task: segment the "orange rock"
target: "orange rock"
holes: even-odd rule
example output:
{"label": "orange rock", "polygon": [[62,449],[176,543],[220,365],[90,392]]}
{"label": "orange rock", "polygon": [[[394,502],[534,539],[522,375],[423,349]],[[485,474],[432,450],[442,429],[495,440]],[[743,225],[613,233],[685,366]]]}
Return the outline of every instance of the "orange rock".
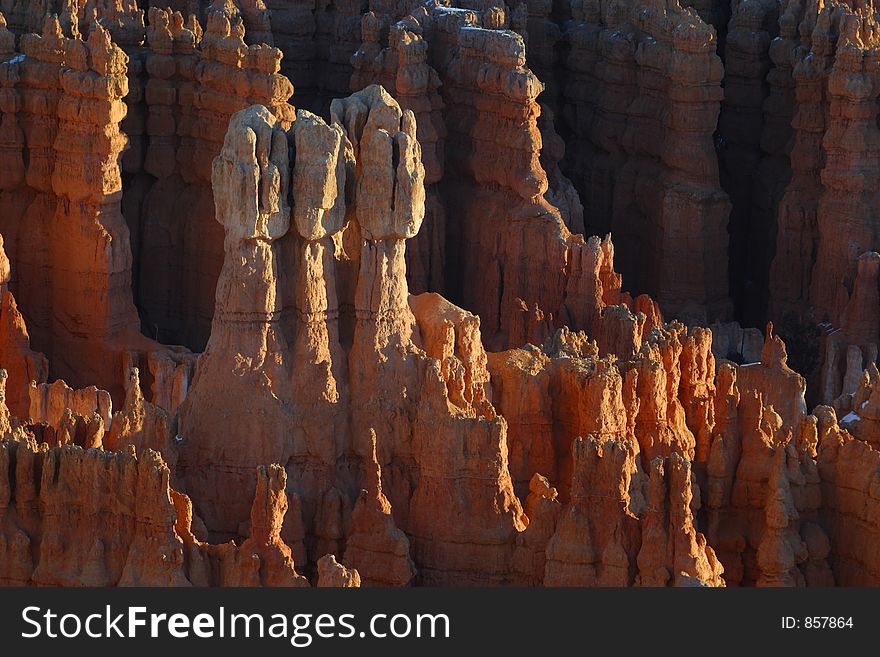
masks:
{"label": "orange rock", "polygon": [[373,454],[366,466],[366,487],[362,490],[352,513],[351,530],[347,538],[343,562],[360,574],[364,586],[408,586],[416,573],[410,554],[410,543],[406,536],[395,524],[390,503],[382,491],[381,470],[376,457],[376,437],[374,433],[371,437],[373,445]]}
{"label": "orange rock", "polygon": [[361,581],[357,570],[349,569],[336,561],[335,556],[331,554],[327,554],[318,561],[318,587],[349,588],[361,587]]}
{"label": "orange rock", "polygon": [[0,291],[2,298],[0,305],[0,364],[7,372],[5,387],[5,401],[11,413],[20,418],[28,417],[30,402],[29,392],[31,381],[40,384],[45,383],[48,375],[48,362],[44,355],[30,349],[30,339],[24,319],[19,311],[14,296],[8,289],[10,277],[10,265],[3,250],[2,236],[0,236]]}
{"label": "orange rock", "polygon": [[525,503],[525,510],[528,520],[527,528],[516,537],[516,547],[512,559],[513,583],[532,586],[538,586],[543,583],[545,574],[548,543],[554,534],[562,507],[558,499],[557,490],[550,486],[548,479],[539,473],[535,473],[529,485],[529,493]]}
{"label": "orange rock", "polygon": [[173,440],[171,421],[167,413],[162,409],[145,400],[141,389],[137,367],[132,369],[128,385],[126,389],[126,398],[122,409],[112,415],[112,423],[109,423],[109,430],[102,441],[106,449],[116,451],[126,450],[130,444],[139,453],[148,448],[162,453],[166,463],[173,467],[176,456],[176,446]]}
{"label": "orange rock", "polygon": [[412,110],[417,122],[417,137],[422,150],[425,169],[426,201],[424,227],[410,244],[407,253],[407,275],[411,291],[417,294],[432,289],[442,289],[445,275],[445,211],[441,191],[437,185],[444,175],[444,139],[446,131],[442,116],[444,105],[439,92],[440,80],[438,73],[428,63],[428,45],[419,26],[404,21],[391,25],[385,49],[380,44],[382,18],[371,11],[362,17],[361,32],[363,42],[351,58],[352,67],[351,90],[357,91],[371,84],[380,84],[390,92],[404,110]]}
{"label": "orange rock", "polygon": [[864,442],[853,439],[837,427],[832,415],[822,422],[819,442],[818,469],[824,483],[830,490],[830,524],[828,533],[831,543],[839,553],[835,558],[836,572],[835,578],[838,585],[857,585],[873,586],[880,582],[880,563],[874,550],[870,549],[877,537],[878,500],[877,465],[880,454]]}
{"label": "orange rock", "polygon": [[573,465],[571,503],[563,508],[554,533],[547,545],[544,586],[624,586],[630,584],[629,554],[634,548],[634,522],[628,517],[627,510],[631,501],[629,488],[636,466],[632,445],[621,441],[607,440],[600,442],[591,437],[586,440],[578,439],[573,442]]}
{"label": "orange rock", "polygon": [[755,390],[760,391],[766,403],[771,404],[781,417],[785,428],[792,429],[798,425],[807,412],[805,397],[806,383],[803,377],[789,368],[787,364],[787,351],[784,343],[773,331],[773,326],[770,322],[767,327],[765,343],[762,351],[760,364],[739,365],[737,373],[737,382],[742,393]]}
{"label": "orange rock", "polygon": [[60,426],[65,410],[69,409],[82,416],[87,417],[97,414],[105,426],[110,427],[112,412],[112,404],[109,393],[98,389],[93,386],[80,390],[71,389],[63,380],[58,380],[51,384],[30,385],[30,405],[29,416],[34,422],[47,424],[58,430]]}
{"label": "orange rock", "polygon": [[[575,2],[571,7],[573,19],[565,24],[563,39],[568,46],[567,57],[559,64],[566,73],[560,116],[567,131],[571,134],[563,167],[583,201],[587,234],[613,232],[618,242],[618,264],[632,289],[651,294],[666,313],[688,320],[727,319],[731,312],[726,268],[715,263],[727,263],[727,225],[731,204],[720,184],[712,136],[717,126],[723,68],[716,52],[716,33],[691,9],[675,4],[644,5],[604,0],[600,2]],[[686,235],[701,234],[697,248],[689,247]]]}
{"label": "orange rock", "polygon": [[563,509],[555,533],[547,545],[546,585],[580,585],[623,586],[635,583],[646,586],[680,585],[688,577],[712,585],[723,585],[721,578],[723,568],[703,535],[695,530],[693,524],[690,462],[675,453],[668,459],[659,458],[652,461],[650,479],[645,492],[643,475],[632,442],[607,440],[601,443],[592,438],[587,441],[577,439],[574,444],[574,470],[571,505]]}
{"label": "orange rock", "polygon": [[[287,170],[287,141],[275,118],[266,108],[251,109],[234,116],[223,151],[215,161],[214,178],[217,190],[217,218],[225,228],[228,255],[216,292],[217,304],[210,341],[199,358],[190,391],[180,408],[181,470],[196,509],[212,530],[236,534],[240,523],[246,521],[255,484],[253,474],[258,465],[277,462],[286,463],[291,451],[286,431],[292,415],[282,400],[290,398],[289,363],[283,358],[287,350],[281,334],[279,301],[275,287],[278,276],[274,241],[286,233],[290,220],[286,199],[287,178],[278,173]],[[221,435],[236,437],[250,436],[248,450],[235,449],[234,442],[216,440]],[[251,399],[246,407],[229,406],[229,398]],[[257,436],[252,432],[255,426],[261,427]]]}
{"label": "orange rock", "polygon": [[[738,4],[727,29],[727,98],[715,144],[722,79],[710,7],[640,6],[609,0],[573,4],[571,21],[545,2],[470,9],[375,1],[369,6],[252,0],[157,3],[147,15],[131,0],[49,3],[0,2],[11,18],[0,24],[0,222],[11,262],[0,255],[0,422],[0,582],[14,584],[305,586],[304,572],[319,585],[816,585],[877,583],[876,543],[878,266],[865,208],[872,208],[871,67],[874,20],[862,11],[790,1],[781,11],[778,40],[768,43],[776,7],[753,0]],[[807,414],[805,377],[789,369],[786,347],[770,326],[759,353],[756,330],[720,321],[708,329],[664,320],[664,313],[702,324],[729,315],[727,272],[757,280],[767,274],[766,247],[758,244],[754,264],[726,260],[728,199],[719,182],[719,161],[733,193],[734,258],[741,258],[742,237],[779,225],[771,314],[810,304],[827,315],[814,395],[829,404]],[[733,288],[746,325],[766,298],[745,299]],[[287,104],[294,88],[282,70],[302,80],[301,110]],[[584,226],[618,240],[581,235]],[[200,355],[158,340],[205,349]],[[24,34],[36,20],[43,34]]]}
{"label": "orange rock", "polygon": [[[14,265],[7,283],[26,307],[31,342],[49,355],[51,376],[86,385],[96,383],[121,400],[124,383],[121,360],[127,350],[142,354],[158,348],[138,332],[139,323],[130,291],[131,259],[128,228],[120,209],[122,183],[118,161],[128,139],[119,127],[127,112],[123,99],[127,92],[127,57],[99,24],[84,39],[66,37],[58,18],[49,16],[43,24],[42,35],[26,34],[20,38],[20,53],[7,53],[3,67],[4,119],[1,138],[8,157],[4,166],[2,208],[5,245]],[[12,402],[20,409],[22,400],[20,384],[16,382]],[[12,303],[7,301],[9,321],[15,324]],[[20,368],[9,365],[16,381]]]}
{"label": "orange rock", "polygon": [[288,510],[288,499],[285,491],[287,480],[286,471],[279,464],[258,468],[256,491],[250,517],[249,536],[238,549],[239,563],[244,563],[246,558],[252,563],[257,562],[258,584],[265,586],[307,586],[306,580],[295,571],[291,550],[281,538],[282,523]]}
{"label": "orange rock", "polygon": [[[0,463],[8,465],[13,457],[16,464],[12,478],[4,477],[0,486],[0,553],[7,557],[0,568],[0,582],[7,584],[34,584],[58,586],[119,586],[241,585],[249,582],[246,563],[256,563],[254,583],[273,586],[308,585],[294,570],[289,548],[277,536],[287,501],[283,491],[283,470],[277,466],[264,471],[255,501],[251,536],[240,548],[230,544],[215,546],[200,542],[191,532],[192,510],[187,498],[169,487],[169,470],[158,453],[148,449],[138,457],[131,451],[107,452],[70,445],[51,448],[36,445],[32,439],[6,438],[0,441]],[[210,561],[218,562],[217,571],[210,568]]]}
{"label": "orange rock", "polygon": [[801,541],[799,535],[791,530],[791,526],[798,517],[784,468],[785,451],[777,448],[774,458],[773,470],[769,479],[766,508],[767,526],[757,552],[757,562],[761,569],[761,576],[757,582],[757,586],[787,586],[804,585],[803,576],[794,566],[808,556],[806,544]]}

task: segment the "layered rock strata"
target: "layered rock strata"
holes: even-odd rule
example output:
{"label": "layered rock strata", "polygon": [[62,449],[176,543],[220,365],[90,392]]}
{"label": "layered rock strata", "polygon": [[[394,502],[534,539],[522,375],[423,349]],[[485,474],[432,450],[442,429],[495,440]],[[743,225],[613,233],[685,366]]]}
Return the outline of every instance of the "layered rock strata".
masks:
{"label": "layered rock strata", "polygon": [[[669,313],[701,320],[725,316],[722,219],[729,202],[720,190],[710,136],[720,101],[714,32],[692,11],[667,2],[644,8],[617,2],[575,5],[565,32],[568,65],[593,86],[544,85],[526,63],[545,73],[558,62],[548,6],[488,6],[288,5],[269,21],[260,1],[189,6],[206,24],[157,8],[146,17],[131,3],[84,3],[47,20],[41,37],[0,30],[2,202],[12,268],[0,257],[3,302],[0,373],[0,581],[16,585],[305,585],[304,572],[318,585],[703,585],[812,586],[876,584],[878,396],[878,262],[863,209],[870,202],[871,150],[873,19],[864,11],[787,3],[766,55],[774,7],[738,4],[724,49],[731,62],[728,119],[745,124],[727,154],[783,169],[788,149],[767,131],[793,113],[792,183],[780,203],[780,234],[797,233],[826,259],[777,262],[780,300],[805,280],[804,297],[828,314],[819,393],[829,404],[808,412],[805,378],[789,368],[785,344],[770,326],[761,346],[755,333],[730,322],[708,329],[664,320],[655,301],[625,293],[611,240],[578,236],[581,222],[611,222],[636,289],[653,289]],[[296,61],[298,75],[320,60],[307,92],[328,118],[292,108],[278,50],[253,44],[278,38],[288,36],[318,44]],[[199,356],[140,337],[129,291],[133,268],[146,333],[207,346]],[[564,175],[591,189],[585,218]],[[121,124],[133,141],[121,164],[131,185],[120,194]],[[856,239],[845,255],[830,240],[853,224]],[[782,172],[756,207],[772,215]],[[352,71],[355,95],[329,99]],[[584,148],[563,156],[557,129]],[[30,349],[25,316],[49,362]],[[443,287],[468,311],[433,293],[409,294]],[[639,251],[638,233],[645,228],[655,251]],[[18,33],[29,16],[9,2]]]}
{"label": "layered rock strata", "polygon": [[302,586],[308,583],[296,573],[289,549],[278,534],[287,504],[284,489],[284,472],[280,468],[258,471],[250,536],[241,546],[230,543],[212,546],[196,537],[190,499],[169,487],[170,471],[158,453],[149,449],[136,456],[133,451],[108,452],[71,445],[51,448],[36,444],[32,438],[19,435],[0,440],[0,465],[4,474],[0,488],[0,583],[7,585],[78,586],[209,586]]}
{"label": "layered rock strata", "polygon": [[[446,321],[430,313],[431,303],[414,317],[408,301],[404,258],[405,240],[416,235],[424,214],[424,176],[413,113],[404,111],[379,87],[372,87],[332,106],[332,125],[302,111],[289,134],[266,109],[253,108],[234,117],[223,151],[214,168],[216,190],[229,190],[217,199],[217,215],[226,226],[227,265],[220,277],[212,338],[197,365],[194,382],[180,410],[180,471],[197,509],[213,532],[237,534],[248,509],[238,492],[253,487],[252,469],[240,460],[245,453],[250,463],[284,463],[299,502],[304,538],[311,561],[327,553],[342,554],[363,467],[381,467],[384,490],[400,527],[408,533],[426,581],[446,582],[451,577],[500,579],[504,571],[480,573],[477,555],[453,547],[470,541],[495,562],[503,563],[522,513],[504,469],[504,426],[483,397],[485,374],[459,392],[457,370],[475,367],[450,354],[446,368],[428,356],[436,347],[425,343],[419,324]],[[495,499],[485,515],[459,526],[456,535],[437,531],[462,515],[460,505]],[[247,397],[262,389],[250,415],[223,402],[237,385]],[[248,435],[253,442],[244,453],[234,441],[216,441],[219,429],[231,437]],[[448,522],[437,523],[437,495],[448,496]],[[443,449],[433,440],[437,425],[446,427]],[[294,162],[287,160],[288,140],[294,145]],[[376,436],[375,458],[367,436]],[[250,429],[256,424],[263,428],[257,437]],[[241,269],[240,257],[253,264]],[[434,340],[450,338],[441,331]]]}
{"label": "layered rock strata", "polygon": [[95,383],[119,395],[122,389],[122,353],[128,351],[146,353],[156,347],[139,333],[137,314],[130,292],[131,260],[128,228],[120,211],[121,181],[118,160],[127,140],[118,127],[127,110],[122,100],[127,93],[126,56],[112,41],[107,31],[97,25],[86,41],[64,37],[57,18],[48,17],[41,35],[29,34],[21,37],[20,54],[9,52],[0,66],[4,99],[2,137],[5,157],[0,196],[3,211],[0,226],[13,267],[8,284],[25,311],[32,343],[49,357],[51,375],[76,383]]}
{"label": "layered rock strata", "polygon": [[566,29],[568,81],[564,89],[564,106],[560,116],[570,137],[563,168],[580,194],[588,233],[612,231],[618,239],[619,264],[629,286],[652,295],[666,312],[694,322],[729,318],[731,312],[726,271],[715,264],[727,261],[727,223],[731,205],[720,185],[712,135],[716,127],[722,94],[720,84],[723,69],[716,53],[715,31],[692,10],[670,1],[647,5],[610,1],[573,4],[573,19]]}
{"label": "layered rock strata", "polygon": [[[870,208],[876,195],[877,105],[874,69],[876,62],[876,18],[871,4],[857,10],[843,3],[818,6],[790,1],[780,21],[783,30],[777,52],[791,70],[795,100],[793,115],[792,177],[778,210],[777,248],[770,279],[772,317],[798,317],[803,325],[822,323],[826,337],[820,344],[821,356],[813,372],[818,401],[831,404],[845,389],[848,369],[850,380],[876,358],[879,303],[876,298],[877,238]],[[855,347],[860,363],[853,365]]]}
{"label": "layered rock strata", "polygon": [[211,187],[211,162],[221,149],[228,120],[237,111],[253,103],[265,104],[288,126],[294,119],[294,110],[287,102],[294,88],[280,73],[281,51],[264,45],[246,45],[244,25],[241,15],[230,17],[222,11],[209,12],[204,30],[192,19],[184,23],[182,15],[155,9],[150,12],[144,57],[143,96],[128,99],[145,117],[143,132],[143,161],[126,160],[127,169],[133,180],[125,207],[127,219],[138,228],[138,284],[136,296],[144,332],[163,341],[203,349],[213,314],[213,297],[223,259],[223,236],[215,222]]}

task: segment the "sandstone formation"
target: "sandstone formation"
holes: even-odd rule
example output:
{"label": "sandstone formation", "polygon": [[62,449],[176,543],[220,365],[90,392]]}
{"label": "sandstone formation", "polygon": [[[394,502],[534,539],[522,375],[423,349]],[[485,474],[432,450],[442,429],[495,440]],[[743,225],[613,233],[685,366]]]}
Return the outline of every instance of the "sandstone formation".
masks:
{"label": "sandstone formation", "polygon": [[[578,294],[575,270],[583,247],[576,233],[584,230],[583,206],[566,174],[565,145],[553,124],[561,122],[562,108],[535,100],[545,86],[525,65],[527,26],[521,8],[473,10],[377,5],[363,17],[353,8],[336,7],[328,18],[318,9],[301,11],[288,3],[267,13],[280,34],[315,21],[311,48],[332,36],[336,45],[297,69],[335,92],[381,82],[417,117],[425,158],[427,190],[426,225],[407,256],[412,291],[439,290],[482,316],[492,330],[488,338],[494,348],[521,344],[522,303],[551,327],[590,328],[569,306]],[[254,45],[261,36],[274,43],[274,32],[254,17],[258,3],[227,1],[200,8],[204,30],[194,18],[154,8],[147,16],[127,4],[77,8],[84,33],[91,13],[99,17],[130,56],[128,114],[123,125],[133,144],[122,160],[127,182],[122,207],[131,235],[135,299],[144,333],[163,342],[177,342],[201,350],[207,338],[212,312],[212,293],[222,262],[221,236],[214,221],[206,164],[219,152],[223,131],[231,112],[252,102],[262,102],[286,122],[293,112],[284,102],[292,90],[277,72],[280,51]],[[509,170],[497,191],[492,164],[509,144],[516,144],[521,162]],[[497,89],[484,86],[481,95],[487,105],[466,109],[481,67],[498,76]],[[500,301],[465,284],[472,274],[505,291]],[[450,133],[446,126],[470,123],[469,112],[486,113],[492,119],[465,134],[459,128]],[[525,268],[521,256],[526,244],[543,243],[541,261]],[[309,82],[300,90],[304,106],[325,111],[330,99],[312,102]],[[536,286],[532,274],[537,270],[556,272],[551,286]],[[501,265],[487,268],[486,247]],[[497,205],[493,211],[481,202],[465,201],[476,196]],[[295,46],[295,57],[307,56],[309,48]],[[492,235],[500,230],[507,236],[495,246]],[[673,294],[689,295],[673,280]],[[220,65],[237,69],[224,77]],[[683,277],[693,282],[707,277],[698,275]],[[476,219],[489,215],[494,224]]]}
{"label": "sandstone formation", "polygon": [[[124,216],[125,239],[118,238],[131,253],[115,256],[115,266],[125,268],[112,276],[122,285],[133,285],[138,315],[125,320],[156,341],[204,348],[213,311],[213,292],[222,262],[222,234],[215,227],[210,185],[211,162],[219,152],[230,116],[236,111],[255,102],[268,106],[285,122],[293,121],[293,108],[286,103],[293,90],[288,80],[279,74],[281,51],[261,44],[271,36],[259,2],[218,2],[198,8],[198,3],[153,3],[147,15],[133,0],[79,0],[60,13],[59,35],[88,37],[100,27],[111,35],[117,52],[114,75],[128,81],[110,92],[119,95],[110,120],[128,139],[116,139],[107,161],[120,166],[122,181],[102,192],[114,214]],[[259,40],[244,42],[246,24]],[[2,227],[10,243],[18,232]],[[28,76],[21,83],[11,79],[5,86],[28,85]],[[120,394],[122,381],[115,382],[114,394]],[[95,127],[100,133],[102,116],[88,117],[100,121]],[[125,146],[125,154],[118,163],[117,154]],[[12,172],[7,187],[18,181]],[[53,63],[67,66],[62,56]],[[25,126],[25,141],[33,141]]]}
{"label": "sandstone formation", "polygon": [[286,103],[294,88],[279,72],[281,52],[268,46],[244,44],[245,29],[241,15],[209,11],[204,29],[192,18],[185,23],[182,15],[155,9],[150,12],[140,77],[141,93],[128,99],[128,105],[144,116],[141,159],[126,159],[126,171],[134,179],[124,205],[127,221],[138,234],[138,285],[136,292],[143,327],[148,336],[201,349],[207,338],[213,312],[213,295],[223,259],[223,236],[215,220],[211,190],[211,162],[219,153],[231,114],[255,102],[267,105],[286,126],[293,120],[293,108]]}
{"label": "sandstone formation", "polygon": [[0,291],[2,298],[0,309],[0,360],[7,375],[5,386],[5,401],[11,413],[19,417],[28,417],[30,402],[30,383],[44,384],[48,375],[48,364],[44,355],[30,349],[30,339],[24,319],[18,308],[16,300],[9,288],[9,283],[11,276],[9,261],[3,249],[2,238],[0,238]]}
{"label": "sandstone formation", "polygon": [[49,357],[51,375],[74,381],[96,382],[115,393],[121,390],[120,362],[123,349],[150,350],[150,342],[139,335],[136,310],[130,294],[131,260],[127,227],[118,206],[122,188],[117,158],[127,142],[118,125],[125,113],[126,57],[99,25],[86,41],[66,38],[56,17],[45,20],[41,35],[21,36],[21,54],[8,53],[2,66],[4,97],[3,148],[14,157],[8,158],[0,195],[6,251],[14,262],[9,285],[24,310],[32,342]]}
{"label": "sandstone formation", "polygon": [[[485,399],[485,361],[476,318],[462,311],[437,313],[438,299],[409,307],[405,274],[405,240],[417,234],[424,212],[424,175],[412,112],[406,112],[380,87],[373,87],[333,105],[331,125],[301,110],[289,134],[265,108],[251,108],[235,116],[214,169],[218,217],[226,227],[227,260],[218,287],[214,327],[205,353],[200,357],[192,386],[180,410],[180,471],[197,509],[214,532],[236,535],[247,514],[239,490],[253,488],[252,469],[240,460],[245,454],[253,466],[268,462],[286,463],[300,506],[310,560],[329,552],[342,554],[349,525],[365,527],[352,513],[362,469],[381,467],[383,485],[397,517],[427,569],[434,565],[439,584],[458,570],[464,578],[480,573],[472,551],[458,555],[442,546],[470,541],[502,563],[522,514],[505,470],[505,426]],[[463,513],[460,504],[492,499],[497,509],[460,526],[461,537],[447,534]],[[387,551],[407,568],[406,539],[391,526]],[[225,403],[230,393],[255,400],[246,413]],[[438,525],[436,511],[439,495],[449,496],[448,520]],[[235,436],[257,439],[243,452]],[[442,444],[435,443],[437,423],[446,427]],[[294,145],[295,161],[287,161],[288,139]],[[218,431],[231,436],[228,442],[216,442]],[[480,473],[486,460],[495,466]],[[443,364],[432,356],[446,354]]]}
{"label": "sandstone formation", "polygon": [[[840,429],[830,408],[808,417],[804,405],[781,405],[782,418],[762,395],[802,400],[802,379],[785,367],[785,347],[770,328],[760,365],[716,367],[709,331],[655,318],[645,333],[645,313],[628,334],[599,335],[603,343],[563,329],[538,346],[486,356],[478,318],[433,294],[407,298],[403,245],[419,228],[425,188],[413,118],[378,86],[334,104],[331,125],[303,111],[288,132],[266,108],[256,107],[235,114],[214,170],[218,215],[226,230],[227,261],[218,290],[213,333],[182,406],[175,446],[154,441],[166,430],[140,395],[134,369],[124,410],[112,417],[111,431],[142,435],[141,443],[129,438],[116,453],[70,445],[37,447],[27,427],[7,439],[6,450],[46,459],[119,459],[160,475],[156,494],[171,511],[159,544],[171,551],[169,570],[157,573],[135,519],[121,570],[108,555],[101,575],[107,583],[199,583],[299,585],[286,536],[302,540],[318,584],[332,586],[365,584],[380,585],[475,583],[568,585],[809,584],[872,580],[869,556],[834,549],[834,537],[851,530],[854,511],[840,500],[826,504],[848,459],[834,441],[865,445]],[[31,540],[66,542],[41,526],[41,513],[22,527],[17,494],[7,543],[27,546]],[[47,574],[36,564],[16,575],[24,581],[89,582],[78,568]],[[591,286],[604,298],[603,278],[612,297],[620,279],[609,265],[593,268]],[[169,488],[171,475],[155,448],[176,456],[176,477],[193,500]],[[224,403],[237,384],[250,401],[249,413]],[[54,395],[81,415],[90,410],[72,391]],[[611,243],[593,242],[597,253],[611,255]],[[339,433],[328,434],[325,418],[336,418]],[[364,162],[385,176],[364,178]],[[246,468],[260,460],[287,464],[265,467]],[[240,548],[222,539],[248,536]],[[292,300],[295,313],[284,312],[284,300]],[[279,270],[282,256],[295,267]],[[400,152],[395,167],[388,149]],[[610,323],[600,312],[595,326]]]}
{"label": "sandstone formation", "polygon": [[384,586],[842,586],[879,584],[880,460],[880,259],[872,210],[877,201],[877,22],[872,4],[712,0],[683,6],[677,0],[486,3],[116,0],[0,1],[0,471],[0,583],[13,585]]}
{"label": "sandstone formation", "polygon": [[777,247],[770,278],[770,309],[778,318],[787,313],[808,322],[821,322],[826,325],[820,364],[816,365],[817,400],[829,404],[841,393],[850,347],[857,346],[866,365],[876,359],[878,325],[876,291],[876,232],[870,210],[878,176],[874,153],[877,149],[876,102],[876,19],[872,2],[860,9],[837,3],[818,6],[790,1],[780,22],[782,29],[777,56],[787,59],[794,96],[792,119],[791,180],[779,205]]}
{"label": "sandstone formation", "polygon": [[273,585],[302,586],[306,581],[295,573],[289,549],[277,535],[286,505],[281,470],[281,488],[262,470],[253,506],[254,532],[240,547],[234,544],[208,545],[192,535],[192,510],[187,497],[169,488],[169,469],[157,452],[147,449],[138,457],[132,451],[108,452],[71,445],[50,448],[35,443],[32,438],[20,435],[5,437],[0,445],[0,463],[6,476],[0,489],[0,524],[3,528],[0,549],[3,556],[0,579],[4,585],[98,586]]}
{"label": "sandstone formation", "polygon": [[318,578],[317,587],[323,587],[346,588],[356,588],[361,586],[361,582],[359,574],[357,570],[351,570],[340,564],[336,560],[334,555],[326,555],[318,561]]}
{"label": "sandstone formation", "polygon": [[407,586],[417,573],[410,557],[410,546],[408,538],[395,524],[390,503],[382,491],[381,472],[376,453],[376,439],[374,433],[371,437],[372,453],[365,477],[367,488],[363,488],[352,512],[350,532],[347,539],[344,561],[348,564],[355,566],[365,586]]}
{"label": "sandstone formation", "polygon": [[612,231],[618,239],[623,274],[639,290],[650,293],[666,311],[694,321],[725,319],[730,315],[726,272],[715,263],[726,262],[726,226],[731,203],[720,187],[712,140],[722,95],[719,86],[723,70],[715,51],[715,32],[692,11],[673,2],[648,3],[643,10],[639,3],[589,1],[572,5],[574,20],[568,25],[565,36],[570,48],[566,64],[569,72],[562,115],[572,136],[567,149],[567,169],[583,201],[588,232]]}

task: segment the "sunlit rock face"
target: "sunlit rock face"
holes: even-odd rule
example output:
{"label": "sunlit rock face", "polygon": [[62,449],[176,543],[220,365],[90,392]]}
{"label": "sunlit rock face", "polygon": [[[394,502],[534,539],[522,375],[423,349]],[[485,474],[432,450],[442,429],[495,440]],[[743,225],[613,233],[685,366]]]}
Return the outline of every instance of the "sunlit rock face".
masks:
{"label": "sunlit rock face", "polygon": [[878,585],[878,522],[880,271],[873,216],[877,186],[876,21],[870,8],[745,0],[736,4],[579,0],[564,8],[545,3],[315,3],[259,0],[108,2],[0,0],[0,501],[0,584],[66,586],[821,586]]}

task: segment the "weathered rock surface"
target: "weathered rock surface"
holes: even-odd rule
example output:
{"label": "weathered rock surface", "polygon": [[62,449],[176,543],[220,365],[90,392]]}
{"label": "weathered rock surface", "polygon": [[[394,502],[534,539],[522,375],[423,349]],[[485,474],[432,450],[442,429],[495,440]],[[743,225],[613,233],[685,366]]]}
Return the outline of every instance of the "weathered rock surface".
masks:
{"label": "weathered rock surface", "polygon": [[[817,401],[830,404],[843,392],[847,370],[855,356],[848,348],[856,347],[865,366],[876,359],[880,313],[876,290],[878,245],[875,222],[868,208],[875,202],[879,172],[876,162],[878,128],[875,120],[878,110],[876,88],[877,33],[873,2],[858,10],[843,3],[817,6],[809,3],[789,2],[779,23],[782,28],[776,54],[785,61],[794,97],[792,115],[791,180],[779,205],[777,247],[770,278],[770,311],[772,317],[798,316],[805,324],[823,322],[827,337],[823,342],[820,362],[806,375],[815,377]],[[864,367],[859,363],[850,378]]]}
{"label": "weathered rock surface", "polygon": [[7,585],[91,586],[282,585],[301,586],[307,584],[294,570],[289,549],[277,535],[287,505],[283,490],[283,473],[261,471],[253,510],[252,534],[240,548],[234,544],[210,545],[197,540],[191,532],[192,510],[186,497],[169,487],[170,470],[157,452],[147,449],[138,457],[132,451],[108,452],[71,445],[51,448],[36,444],[32,438],[19,436],[0,440],[0,460],[4,474],[0,491],[0,554],[5,555],[0,566],[0,583]]}
{"label": "weathered rock surface", "polygon": [[202,349],[207,339],[214,310],[214,292],[223,262],[223,234],[214,218],[214,202],[211,191],[212,161],[220,152],[230,116],[255,102],[266,106],[287,126],[294,120],[294,110],[287,102],[294,90],[288,79],[280,74],[281,51],[259,43],[247,45],[244,15],[222,11],[208,11],[204,29],[192,19],[184,23],[182,15],[155,9],[150,12],[145,45],[140,55],[143,71],[140,75],[141,93],[127,98],[129,109],[144,115],[142,157],[126,159],[127,171],[137,182],[132,184],[124,206],[127,221],[138,233],[137,299],[144,332],[163,341]]}
{"label": "weathered rock surface", "polygon": [[[226,228],[227,264],[220,278],[212,335],[180,412],[180,466],[187,490],[211,531],[235,535],[246,518],[247,503],[239,491],[253,488],[253,468],[266,461],[287,464],[290,484],[300,500],[307,549],[314,559],[328,552],[342,554],[347,533],[355,535],[353,555],[378,548],[401,560],[401,568],[381,574],[405,584],[412,576],[406,537],[394,530],[394,523],[410,534],[414,552],[441,583],[455,568],[468,577],[482,576],[478,556],[468,551],[456,556],[442,544],[478,543],[497,564],[497,577],[503,577],[510,541],[522,514],[506,473],[505,425],[485,398],[486,372],[477,319],[439,299],[408,302],[403,243],[419,231],[424,209],[424,178],[414,118],[379,87],[373,87],[332,105],[332,125],[302,111],[288,134],[265,108],[252,108],[234,116],[223,152],[215,162],[218,215]],[[361,476],[358,461],[368,469],[381,468],[383,484],[366,487],[378,509],[354,509]],[[384,547],[370,544],[361,516],[375,513],[390,520]],[[478,506],[478,500],[494,500],[485,515],[461,524],[461,503]],[[247,413],[227,405],[231,389],[243,398],[256,396]],[[437,501],[448,497],[448,520],[437,523]],[[443,443],[437,443],[436,425],[445,426]],[[396,511],[394,520],[382,510],[388,501]],[[295,147],[295,161],[288,162],[288,139]],[[374,581],[376,570],[367,566],[363,574]],[[456,525],[461,537],[447,534]],[[220,432],[231,438],[217,442]],[[375,444],[360,437],[374,436]]]}
{"label": "weathered rock surface", "polygon": [[651,294],[666,312],[691,321],[727,319],[731,312],[726,271],[715,264],[727,262],[727,236],[725,231],[731,204],[720,185],[712,138],[717,122],[723,69],[716,53],[716,32],[693,11],[674,2],[640,3],[589,0],[572,5],[573,19],[566,26],[564,38],[569,45],[561,117],[571,135],[563,167],[581,196],[588,234],[612,231],[617,239],[622,273],[633,288]]}
{"label": "weathered rock surface", "polygon": [[56,17],[46,18],[41,35],[22,35],[19,54],[9,53],[0,66],[4,92],[4,147],[14,157],[6,159],[0,201],[3,210],[0,225],[6,249],[14,264],[9,285],[24,310],[32,343],[49,357],[51,375],[75,382],[93,381],[117,394],[122,390],[121,361],[123,349],[149,350],[151,344],[139,334],[136,310],[130,292],[131,258],[128,229],[118,206],[123,186],[117,160],[127,141],[118,124],[125,115],[124,97],[127,91],[126,56],[99,25],[85,41],[66,38]]}
{"label": "weathered rock surface", "polygon": [[396,526],[389,501],[382,491],[381,469],[377,461],[375,435],[371,435],[373,456],[367,466],[365,487],[361,492],[352,512],[351,530],[347,540],[344,561],[357,570],[364,586],[408,586],[416,573],[410,554],[410,543],[405,534]]}
{"label": "weathered rock surface", "polygon": [[876,21],[868,7],[762,2],[599,2],[438,5],[409,2],[154,1],[146,12],[131,1],[0,2],[0,228],[0,294],[0,583],[45,585],[402,586],[414,585],[813,586],[877,584],[880,311],[872,208],[876,205]]}
{"label": "weathered rock surface", "polygon": [[10,263],[3,249],[2,236],[0,236],[0,293],[2,297],[0,308],[0,365],[6,372],[5,401],[11,413],[22,418],[27,417],[30,405],[30,383],[44,384],[48,375],[48,362],[44,355],[30,349],[30,338],[23,316],[19,311],[15,298],[9,288],[10,274]]}

